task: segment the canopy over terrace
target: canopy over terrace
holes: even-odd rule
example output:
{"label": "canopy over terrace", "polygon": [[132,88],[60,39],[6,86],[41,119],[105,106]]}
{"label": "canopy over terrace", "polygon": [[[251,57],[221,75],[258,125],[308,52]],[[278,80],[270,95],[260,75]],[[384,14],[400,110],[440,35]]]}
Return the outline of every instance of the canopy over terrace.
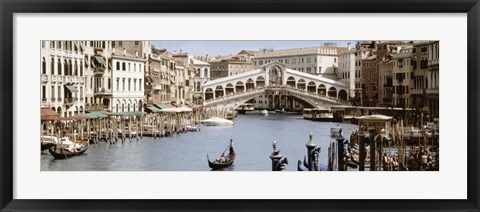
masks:
{"label": "canopy over terrace", "polygon": [[381,132],[384,128],[385,132],[381,134],[385,134],[388,137],[390,129],[391,123],[390,123],[393,118],[394,117],[382,115],[369,115],[367,116],[362,116],[357,118],[358,120],[358,124],[360,128],[362,134],[367,135],[369,134],[368,130],[375,130],[379,132]]}
{"label": "canopy over terrace", "polygon": [[130,111],[126,112],[121,112],[113,113],[109,113],[109,115],[116,116],[138,116],[147,114],[147,113],[139,111]]}
{"label": "canopy over terrace", "polygon": [[58,117],[61,115],[57,113],[56,112],[49,108],[41,108],[41,118],[44,119],[42,118],[54,117]]}
{"label": "canopy over terrace", "polygon": [[170,108],[162,109],[161,112],[172,113],[190,112],[194,111],[190,108],[182,107],[178,108]]}

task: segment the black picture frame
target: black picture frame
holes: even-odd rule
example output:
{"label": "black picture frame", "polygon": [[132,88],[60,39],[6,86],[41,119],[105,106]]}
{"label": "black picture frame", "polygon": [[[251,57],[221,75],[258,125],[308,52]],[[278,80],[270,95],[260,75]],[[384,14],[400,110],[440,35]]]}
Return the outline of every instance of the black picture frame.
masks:
{"label": "black picture frame", "polygon": [[[389,0],[380,1],[374,0],[339,0],[335,1],[323,0],[259,0],[255,1],[237,0],[224,1],[218,0],[103,0],[98,1],[64,0],[0,0],[1,18],[1,44],[0,98],[3,103],[0,107],[0,113],[2,124],[0,130],[0,178],[0,211],[65,211],[69,210],[84,211],[374,211],[394,210],[406,211],[479,211],[479,155],[478,101],[480,80],[479,75],[479,16],[480,8],[478,0],[413,0],[409,1]],[[13,139],[13,95],[13,14],[18,13],[87,13],[192,13],[277,13],[281,12],[290,13],[468,13],[468,124],[468,179],[468,198],[464,200],[279,200],[156,200],[21,200],[13,199]]]}

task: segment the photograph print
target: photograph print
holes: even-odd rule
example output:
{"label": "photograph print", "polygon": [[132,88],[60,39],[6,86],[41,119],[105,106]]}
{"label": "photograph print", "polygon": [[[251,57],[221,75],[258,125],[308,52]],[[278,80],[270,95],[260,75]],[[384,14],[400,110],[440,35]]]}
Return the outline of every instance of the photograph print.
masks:
{"label": "photograph print", "polygon": [[189,40],[42,40],[41,45],[40,71],[41,149],[40,171],[439,171],[439,41],[431,40]]}

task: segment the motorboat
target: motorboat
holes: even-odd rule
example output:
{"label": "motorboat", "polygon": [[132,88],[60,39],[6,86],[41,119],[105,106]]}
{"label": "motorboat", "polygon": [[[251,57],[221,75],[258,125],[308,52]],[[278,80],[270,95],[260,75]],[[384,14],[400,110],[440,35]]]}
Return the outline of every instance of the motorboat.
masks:
{"label": "motorboat", "polygon": [[205,125],[208,126],[216,126],[229,125],[233,125],[234,122],[230,120],[218,117],[210,117],[212,118],[201,120],[200,122]]}
{"label": "motorboat", "polygon": [[336,127],[332,127],[331,130],[331,137],[337,137],[341,135],[342,129],[342,128],[338,126],[338,123]]}
{"label": "motorboat", "polygon": [[264,116],[268,116],[268,111],[265,109],[261,111],[261,114]]}

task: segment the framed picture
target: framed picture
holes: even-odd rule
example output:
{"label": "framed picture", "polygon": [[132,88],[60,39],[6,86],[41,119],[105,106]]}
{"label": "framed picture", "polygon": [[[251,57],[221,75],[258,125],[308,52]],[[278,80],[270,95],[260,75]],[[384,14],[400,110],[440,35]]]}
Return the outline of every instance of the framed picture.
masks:
{"label": "framed picture", "polygon": [[[478,211],[478,89],[478,0],[459,2],[450,0],[431,2],[314,1],[310,2],[274,1],[243,2],[189,1],[172,2],[159,0],[143,2],[125,1],[76,2],[18,1],[2,1],[1,49],[2,81],[2,121],[0,211],[48,211],[52,210],[109,211],[115,210],[196,211],[265,211],[424,210]],[[218,131],[212,125],[234,123],[225,119],[208,119],[212,117],[231,118],[236,112],[243,112],[234,128],[243,128],[241,132],[228,128]],[[296,112],[295,118],[278,125],[257,120],[270,120]],[[349,111],[355,111],[356,125],[342,123]],[[38,158],[38,145],[30,145],[40,135],[44,151]],[[332,141],[318,149],[314,143],[327,137]],[[350,73],[363,80],[349,85]],[[397,137],[410,139],[390,146]],[[253,80],[244,78],[247,68]],[[394,70],[386,75],[378,74],[382,70]],[[318,126],[328,126],[325,133]],[[87,143],[76,142],[79,136]],[[253,117],[258,125],[247,121]],[[330,110],[321,112],[326,104]],[[232,68],[222,71],[225,64]],[[258,113],[248,111],[255,107]]]}

